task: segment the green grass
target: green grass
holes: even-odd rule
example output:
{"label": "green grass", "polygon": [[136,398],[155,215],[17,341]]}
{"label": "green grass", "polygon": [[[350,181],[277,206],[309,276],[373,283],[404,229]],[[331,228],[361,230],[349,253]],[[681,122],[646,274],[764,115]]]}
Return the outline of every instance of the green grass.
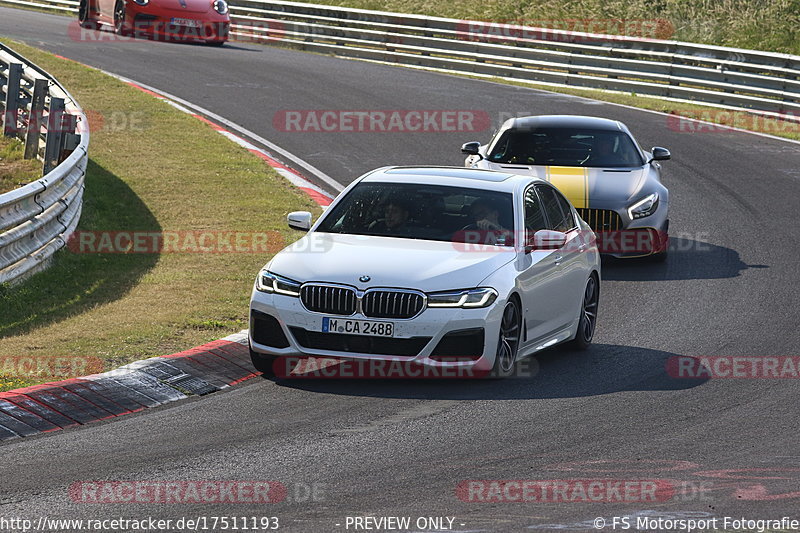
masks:
{"label": "green grass", "polygon": [[24,149],[24,144],[20,141],[14,138],[4,137],[0,134],[0,194],[10,191],[37,179],[41,177],[41,170],[42,164],[37,160],[27,160],[23,159]]}
{"label": "green grass", "polygon": [[[426,0],[315,0],[316,3],[462,19],[485,20],[567,29],[586,26],[586,21],[593,21],[599,28],[609,28],[607,33],[666,38],[684,41],[795,54],[800,54],[800,0],[531,0],[472,0],[450,1]],[[642,21],[659,21],[657,32],[650,32]],[[630,21],[629,26],[621,26],[621,31],[614,31],[617,20]]]}
{"label": "green grass", "polygon": [[[285,214],[299,208],[319,213],[319,207],[252,154],[213,131],[210,127],[162,102],[104,74],[18,43],[7,43],[58,78],[94,119],[80,231],[176,231],[277,232],[270,242],[288,243],[299,235],[286,227]],[[96,254],[60,250],[52,267],[16,285],[0,287],[0,357],[100,356],[108,369],[141,358],[183,350],[246,328],[249,293],[258,269],[269,260],[271,253],[164,253]],[[120,129],[100,127],[101,118],[124,113],[138,126]],[[0,391],[37,381],[35,376],[0,376]]]}

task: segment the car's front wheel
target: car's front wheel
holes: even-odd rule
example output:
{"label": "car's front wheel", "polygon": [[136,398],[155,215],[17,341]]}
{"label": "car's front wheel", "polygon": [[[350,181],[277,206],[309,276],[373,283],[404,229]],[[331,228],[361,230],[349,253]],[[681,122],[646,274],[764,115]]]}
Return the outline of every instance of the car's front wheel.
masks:
{"label": "car's front wheel", "polygon": [[114,24],[115,30],[118,35],[129,35],[130,33],[126,20],[126,8],[124,0],[117,0],[114,10]]}
{"label": "car's front wheel", "polygon": [[90,0],[81,0],[79,4],[78,16],[79,20],[80,26],[87,29],[97,29],[97,23],[92,19],[91,15]]}
{"label": "car's front wheel", "polygon": [[597,277],[593,274],[589,278],[586,285],[583,298],[580,317],[576,335],[572,343],[573,347],[581,350],[585,350],[591,345],[596,326],[599,301],[599,282]]}
{"label": "car's front wheel", "polygon": [[490,375],[495,378],[504,378],[510,376],[513,372],[519,346],[521,326],[521,316],[520,307],[515,298],[510,298],[504,309],[501,322],[496,356],[493,368]]}
{"label": "car's front wheel", "polygon": [[279,356],[264,354],[256,352],[250,348],[250,354],[252,363],[256,370],[260,372],[265,376],[271,377],[275,375],[275,370],[274,368],[275,364],[279,358]]}

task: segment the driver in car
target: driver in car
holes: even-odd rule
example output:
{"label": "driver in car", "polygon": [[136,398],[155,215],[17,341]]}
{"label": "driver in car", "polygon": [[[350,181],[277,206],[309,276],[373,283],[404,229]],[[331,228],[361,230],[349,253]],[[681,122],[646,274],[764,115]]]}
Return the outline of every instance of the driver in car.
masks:
{"label": "driver in car", "polygon": [[408,228],[407,224],[410,216],[410,205],[401,199],[395,198],[387,201],[383,206],[384,218],[373,223],[370,227],[371,231],[379,234],[392,235],[402,234],[407,232]]}
{"label": "driver in car", "polygon": [[598,135],[595,140],[588,160],[591,165],[598,166],[612,165],[616,163],[616,157],[615,146],[616,142],[614,137],[606,135]]}
{"label": "driver in car", "polygon": [[502,231],[504,228],[500,225],[499,218],[499,211],[493,203],[486,199],[478,198],[470,205],[470,215],[474,222],[463,229],[468,230]]}
{"label": "driver in car", "polygon": [[498,208],[491,200],[483,198],[478,198],[469,206],[469,213],[473,222],[466,226],[461,231],[462,235],[466,240],[463,242],[470,242],[482,244],[509,244],[508,240],[512,238],[512,232],[503,227],[500,222],[500,213]]}

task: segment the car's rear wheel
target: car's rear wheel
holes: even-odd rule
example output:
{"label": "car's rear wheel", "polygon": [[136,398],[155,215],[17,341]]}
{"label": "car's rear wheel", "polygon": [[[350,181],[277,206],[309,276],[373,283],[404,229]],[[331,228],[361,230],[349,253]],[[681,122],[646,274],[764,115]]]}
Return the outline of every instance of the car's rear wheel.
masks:
{"label": "car's rear wheel", "polygon": [[260,372],[265,376],[271,377],[275,375],[274,365],[280,357],[278,356],[258,353],[250,348],[250,354],[252,363],[256,370]]}
{"label": "car's rear wheel", "polygon": [[81,27],[89,29],[97,29],[97,23],[92,19],[91,14],[90,0],[81,0],[79,4],[78,16]]}
{"label": "car's rear wheel", "polygon": [[585,289],[582,304],[580,318],[575,339],[572,342],[572,347],[582,350],[587,349],[591,344],[596,328],[597,314],[599,303],[599,283],[598,279],[595,275],[591,275],[588,280]]}
{"label": "car's rear wheel", "polygon": [[500,328],[497,351],[493,368],[491,373],[491,377],[502,378],[510,376],[513,372],[519,347],[521,324],[521,318],[520,307],[515,298],[511,298],[506,305],[503,312]]}
{"label": "car's rear wheel", "polygon": [[115,30],[117,34],[125,36],[130,34],[126,20],[126,9],[124,0],[118,0],[115,5],[114,12],[114,24]]}

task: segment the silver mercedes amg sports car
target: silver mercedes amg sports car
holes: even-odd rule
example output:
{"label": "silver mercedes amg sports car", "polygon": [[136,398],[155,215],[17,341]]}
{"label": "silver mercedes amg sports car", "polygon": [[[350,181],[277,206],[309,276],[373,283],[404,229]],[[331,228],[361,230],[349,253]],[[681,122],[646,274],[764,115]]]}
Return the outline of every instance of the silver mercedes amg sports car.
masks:
{"label": "silver mercedes amg sports car", "polygon": [[649,256],[659,260],[666,259],[669,225],[668,210],[669,198],[667,189],[661,182],[659,161],[670,159],[670,153],[666,148],[654,147],[648,152],[641,149],[626,126],[618,121],[594,117],[566,115],[545,115],[508,119],[485,146],[476,141],[465,143],[461,151],[468,156],[465,161],[466,167],[495,170],[538,177],[552,183],[566,196],[597,235],[600,252],[617,257],[636,257]]}

